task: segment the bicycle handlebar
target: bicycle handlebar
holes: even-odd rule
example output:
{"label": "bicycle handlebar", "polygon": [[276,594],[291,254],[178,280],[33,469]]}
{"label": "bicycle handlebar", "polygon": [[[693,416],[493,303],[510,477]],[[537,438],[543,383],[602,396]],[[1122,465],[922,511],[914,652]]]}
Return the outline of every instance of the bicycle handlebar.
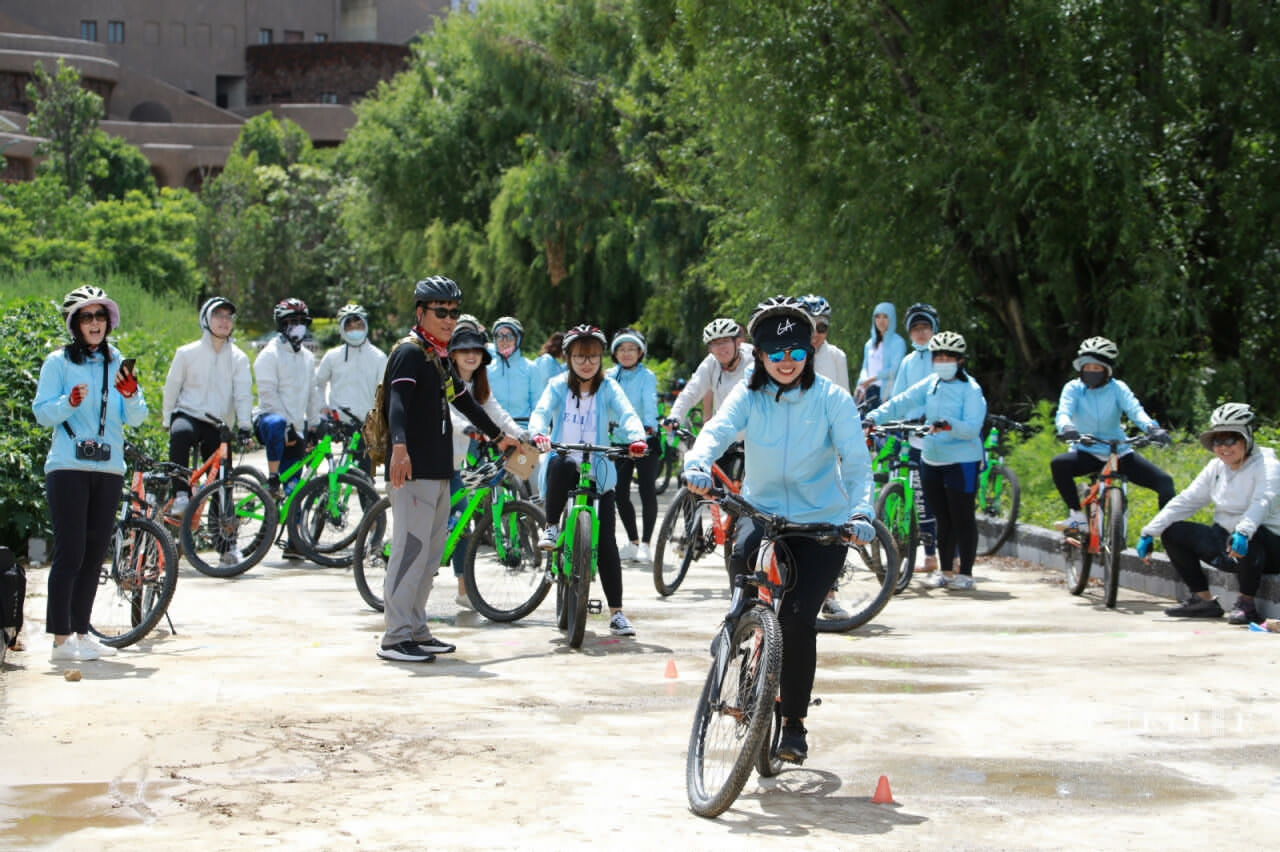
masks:
{"label": "bicycle handlebar", "polygon": [[1143,448],[1156,443],[1149,435],[1139,433],[1134,435],[1128,435],[1119,439],[1109,439],[1087,434],[1080,435],[1075,442],[1085,446],[1106,445],[1114,452],[1118,450],[1119,445],[1128,443],[1132,448]]}
{"label": "bicycle handlebar", "polygon": [[792,536],[799,536],[811,538],[823,544],[845,543],[845,539],[853,537],[852,524],[808,523],[793,522],[781,516],[766,512],[753,505],[740,495],[719,487],[714,487],[708,491],[707,496],[720,503],[722,508],[734,515],[748,517],[761,523],[765,528],[766,536],[772,538]]}
{"label": "bicycle handlebar", "polygon": [[902,421],[892,421],[874,426],[870,431],[875,434],[896,436],[907,435],[921,437],[929,434],[932,426],[919,420],[904,420]]}
{"label": "bicycle handlebar", "polygon": [[[601,454],[609,458],[621,459],[631,457],[628,448],[624,446],[552,442],[550,451],[562,455],[566,455],[571,452],[577,452]],[[647,449],[644,455],[648,454]]]}
{"label": "bicycle handlebar", "polygon": [[1001,431],[1016,431],[1024,435],[1028,435],[1034,433],[1035,429],[1028,424],[1017,421],[999,414],[989,414],[987,419],[993,427]]}

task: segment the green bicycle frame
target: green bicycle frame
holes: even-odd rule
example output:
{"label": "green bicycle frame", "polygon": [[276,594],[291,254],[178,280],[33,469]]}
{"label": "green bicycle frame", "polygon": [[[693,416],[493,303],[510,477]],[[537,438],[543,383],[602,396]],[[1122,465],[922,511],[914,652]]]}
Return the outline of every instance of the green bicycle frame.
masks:
{"label": "green bicycle frame", "polygon": [[595,507],[591,500],[592,491],[590,454],[585,452],[579,466],[579,479],[577,487],[570,492],[573,501],[566,513],[566,522],[556,543],[555,551],[562,554],[561,560],[551,559],[549,568],[552,574],[569,579],[573,562],[573,550],[577,524],[582,522],[582,515],[587,514],[591,527],[591,557],[589,561],[591,568],[590,580],[594,580],[597,570],[599,523]]}
{"label": "green bicycle frame", "polygon": [[988,494],[989,475],[992,469],[1003,461],[999,453],[999,442],[1000,434],[997,426],[992,426],[983,443],[984,455],[983,466],[978,479],[977,493],[983,499],[998,502],[1005,487],[1005,477],[998,477],[992,491]]}

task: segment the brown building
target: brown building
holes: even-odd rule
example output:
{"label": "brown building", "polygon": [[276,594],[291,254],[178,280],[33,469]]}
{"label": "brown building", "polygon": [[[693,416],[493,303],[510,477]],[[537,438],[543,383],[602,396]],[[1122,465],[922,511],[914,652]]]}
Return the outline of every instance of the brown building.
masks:
{"label": "brown building", "polygon": [[5,156],[3,179],[30,179],[34,170],[36,141],[24,133],[31,106],[24,93],[36,60],[52,71],[61,57],[80,71],[83,85],[103,97],[107,113],[101,129],[138,147],[150,161],[158,185],[196,188],[221,169],[244,121],[266,111],[297,122],[318,146],[337,145],[355,121],[352,103],[406,66],[410,42],[450,9],[469,5],[458,0],[278,0],[274,2],[191,0],[0,0],[0,148]]}

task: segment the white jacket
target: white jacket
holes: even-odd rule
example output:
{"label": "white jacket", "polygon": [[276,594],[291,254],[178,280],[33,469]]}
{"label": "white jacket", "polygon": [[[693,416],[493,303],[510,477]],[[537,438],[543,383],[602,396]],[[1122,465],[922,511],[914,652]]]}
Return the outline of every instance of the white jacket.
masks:
{"label": "white jacket", "polygon": [[814,353],[814,366],[816,374],[825,377],[846,391],[850,391],[847,357],[843,350],[827,341]]}
{"label": "white jacket", "polygon": [[337,411],[347,407],[361,422],[372,407],[377,385],[382,381],[387,357],[384,352],[367,341],[359,346],[352,346],[345,343],[326,352],[317,369],[315,380],[324,407]]}
{"label": "white jacket", "polygon": [[[709,390],[713,396],[713,407],[717,412],[728,395],[745,377],[748,368],[753,362],[753,347],[747,343],[739,344],[739,359],[733,371],[724,370],[712,354],[708,354],[696,369],[684,388],[677,396],[668,416],[681,422],[692,407],[700,403]],[[704,412],[704,421],[709,420],[714,412]]]}
{"label": "white jacket", "polygon": [[[465,462],[470,440],[465,431],[472,424],[465,416],[450,404],[450,414],[453,431],[453,460],[455,469],[461,469]],[[516,437],[524,430],[498,403],[495,396],[491,393],[487,401],[482,404],[484,410],[506,435]],[[467,382],[467,388],[471,390],[471,383]]]}
{"label": "white jacket", "polygon": [[307,348],[301,347],[295,352],[290,342],[281,334],[276,334],[262,349],[254,364],[258,390],[258,405],[254,410],[254,417],[264,413],[278,414],[285,417],[287,421],[300,435],[304,434],[309,425],[318,423],[320,418],[320,396],[315,383],[315,357]]}
{"label": "white jacket", "polygon": [[248,356],[228,339],[220,351],[215,350],[211,333],[206,330],[200,339],[178,348],[171,363],[163,389],[162,422],[167,429],[175,412],[182,412],[200,421],[209,422],[208,413],[214,414],[230,427],[250,428],[252,412],[252,376]]}
{"label": "white jacket", "polygon": [[1280,535],[1280,464],[1271,448],[1255,447],[1255,451],[1249,455],[1239,469],[1233,470],[1216,457],[1207,464],[1188,487],[1171,499],[1141,531],[1142,535],[1157,536],[1175,522],[1185,520],[1210,503],[1214,504],[1214,522],[1231,533],[1238,532],[1251,539],[1260,525]]}

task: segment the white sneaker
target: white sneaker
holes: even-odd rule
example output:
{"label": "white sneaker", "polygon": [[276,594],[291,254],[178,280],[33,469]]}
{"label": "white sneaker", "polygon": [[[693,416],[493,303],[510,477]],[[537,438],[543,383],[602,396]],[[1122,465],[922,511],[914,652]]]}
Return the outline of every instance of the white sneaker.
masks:
{"label": "white sneaker", "polygon": [[92,646],[82,647],[76,636],[72,635],[60,645],[54,644],[51,651],[50,660],[56,662],[82,662],[95,660],[99,657]]}
{"label": "white sneaker", "polygon": [[612,634],[618,636],[636,636],[636,631],[625,615],[620,610],[612,615],[609,623]]}
{"label": "white sneaker", "polygon": [[237,565],[244,561],[244,557],[239,547],[235,547],[220,555],[220,566],[229,567]]}
{"label": "white sneaker", "polygon": [[619,556],[621,561],[630,561],[636,559],[637,553],[637,545],[628,541],[623,546],[619,547]]}
{"label": "white sneaker", "polygon": [[1072,510],[1069,514],[1068,518],[1054,523],[1054,529],[1061,531],[1065,531],[1082,529],[1086,526],[1087,520],[1084,514],[1081,510]]}
{"label": "white sneaker", "polygon": [[829,597],[823,603],[820,612],[821,615],[828,618],[845,618],[849,617],[848,611],[844,609],[837,599]]}
{"label": "white sneaker", "polygon": [[634,558],[635,561],[641,563],[650,563],[652,560],[652,556],[648,544],[642,541],[638,546]]}
{"label": "white sneaker", "polygon": [[975,587],[975,582],[972,576],[957,574],[948,581],[947,586],[948,590],[973,590]]}
{"label": "white sneaker", "polygon": [[168,514],[173,517],[180,517],[189,503],[189,495],[184,492],[179,492],[174,498],[168,510]]}
{"label": "white sneaker", "polygon": [[928,575],[923,581],[923,585],[928,588],[947,588],[950,579],[940,570]]}
{"label": "white sneaker", "polygon": [[458,592],[455,598],[456,605],[463,609],[469,610],[473,610],[474,607],[470,600],[468,595],[464,592]]}
{"label": "white sneaker", "polygon": [[115,647],[103,643],[91,634],[84,634],[76,637],[82,651],[86,648],[90,648],[95,652],[97,657],[111,657],[117,655],[118,651]]}
{"label": "white sneaker", "polygon": [[559,529],[557,525],[549,524],[545,529],[538,543],[539,549],[546,551],[554,550],[559,536]]}

